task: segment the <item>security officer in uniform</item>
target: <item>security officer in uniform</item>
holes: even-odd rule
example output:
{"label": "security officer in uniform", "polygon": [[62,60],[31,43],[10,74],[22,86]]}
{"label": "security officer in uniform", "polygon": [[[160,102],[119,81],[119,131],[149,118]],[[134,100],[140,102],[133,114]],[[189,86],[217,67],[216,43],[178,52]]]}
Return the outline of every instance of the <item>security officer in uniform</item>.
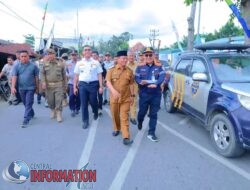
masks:
{"label": "security officer in uniform", "polygon": [[[137,100],[138,90],[138,86],[136,82],[134,82],[134,92],[135,96],[133,102],[133,103],[130,108],[130,121],[133,125],[137,125],[136,119],[137,105]],[[128,62],[127,66],[133,71],[133,74],[135,74],[135,72],[137,65],[134,59],[135,57],[134,53],[132,52],[128,52]]]}
{"label": "security officer in uniform", "polygon": [[117,60],[117,64],[107,72],[106,81],[107,81],[107,85],[111,93],[110,96],[110,107],[112,115],[113,125],[113,131],[112,136],[117,136],[122,130],[123,141],[124,145],[129,145],[134,142],[130,139],[129,128],[129,114],[130,106],[133,102],[134,98],[134,87],[133,89],[134,80],[133,71],[126,66],[127,62],[127,51],[121,51],[117,52]]}
{"label": "security officer in uniform", "polygon": [[[83,129],[84,129],[88,128],[89,124],[89,115],[88,108],[89,102],[91,106],[94,114],[94,120],[98,120],[98,105],[97,96],[98,90],[100,94],[101,93],[103,92],[102,73],[103,71],[101,66],[99,62],[95,60],[91,57],[92,55],[91,47],[89,45],[85,45],[82,52],[83,56],[83,59],[77,62],[77,63],[74,70],[75,75],[74,80],[74,94],[80,93],[80,97],[82,113]],[[79,92],[78,93],[78,88],[79,88]]]}
{"label": "security officer in uniform", "polygon": [[[66,65],[68,61],[69,57],[67,53],[63,53],[60,59],[63,63],[65,67],[66,70]],[[64,107],[68,105],[67,92],[64,93],[64,98],[62,104],[63,108]],[[66,75],[67,77],[67,73],[66,71]],[[68,78],[67,79],[68,81]]]}
{"label": "security officer in uniform", "polygon": [[[105,60],[103,64],[104,64],[104,67],[106,72],[110,69],[114,67],[115,64],[113,60],[112,62],[112,57],[110,53],[108,52],[106,53],[105,54]],[[107,87],[106,86],[105,84],[104,87],[103,98],[104,100],[103,105],[108,104],[109,104],[110,100],[109,100],[110,98],[109,91]]]}
{"label": "security officer in uniform", "polygon": [[157,113],[160,107],[161,97],[161,89],[160,85],[161,85],[163,81],[165,76],[165,72],[163,71],[162,67],[154,63],[154,51],[152,47],[148,47],[144,49],[143,53],[145,64],[141,65],[136,68],[135,80],[139,86],[139,110],[137,118],[138,122],[138,129],[141,130],[144,118],[147,113],[149,107],[149,128],[147,137],[152,141],[156,142],[158,139],[155,134],[156,127],[157,123]]}
{"label": "security officer in uniform", "polygon": [[60,60],[56,59],[56,54],[55,50],[51,49],[48,49],[47,52],[48,55],[46,61],[44,62],[44,66],[41,74],[42,88],[46,90],[46,96],[48,103],[49,106],[51,110],[51,117],[52,119],[56,117],[58,122],[62,122],[62,102],[64,98],[64,94],[66,91],[67,83],[64,63]]}
{"label": "security officer in uniform", "polygon": [[68,81],[68,87],[69,103],[69,107],[71,111],[71,116],[74,117],[75,117],[75,115],[79,114],[80,106],[80,99],[79,94],[75,95],[74,92],[73,84],[74,82],[74,72],[75,66],[78,60],[78,52],[75,50],[74,49],[71,53],[71,58],[70,60],[66,62],[66,74]]}

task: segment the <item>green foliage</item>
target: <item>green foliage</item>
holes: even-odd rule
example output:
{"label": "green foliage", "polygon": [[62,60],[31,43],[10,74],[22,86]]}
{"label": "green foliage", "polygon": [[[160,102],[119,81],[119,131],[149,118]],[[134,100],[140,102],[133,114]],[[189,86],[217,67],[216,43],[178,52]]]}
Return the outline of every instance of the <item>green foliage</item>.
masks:
{"label": "green foliage", "polygon": [[203,0],[184,0],[184,4],[186,4],[188,6],[192,4],[193,2],[194,1],[201,1]]}
{"label": "green foliage", "polygon": [[125,32],[118,36],[113,35],[108,41],[104,41],[103,39],[100,39],[96,48],[100,54],[101,53],[110,52],[113,56],[115,55],[117,51],[122,50],[128,49],[129,47],[129,43],[128,45],[129,40],[133,38],[132,34],[129,33],[129,32]]}
{"label": "green foliage", "polygon": [[[188,6],[192,4],[193,2],[194,1],[201,1],[203,0],[184,0],[184,4],[186,4]],[[244,1],[242,0],[237,0],[236,3],[237,5],[240,4],[241,1]],[[213,0],[216,1],[224,1],[222,0]]]}
{"label": "green foliage", "polygon": [[[181,39],[180,43],[183,48],[186,48],[187,47],[187,43],[188,39],[187,36],[184,36],[182,40]],[[178,44],[176,41],[174,44],[170,45],[170,48],[173,49],[178,49]]]}
{"label": "green foliage", "polygon": [[204,39],[207,41],[215,40],[216,39],[229,37],[238,36],[244,35],[244,33],[243,29],[236,26],[235,25],[233,21],[231,20],[228,21],[228,22],[217,31],[216,29],[214,32],[215,33],[209,33],[202,36],[206,38]]}
{"label": "green foliage", "polygon": [[[221,38],[231,37],[236,36],[240,36],[244,35],[244,33],[243,29],[236,26],[232,20],[229,20],[225,25],[221,27],[218,31],[216,30],[212,33],[201,34],[201,36],[203,39],[204,37],[206,42],[209,41],[215,40]],[[187,36],[184,36],[180,43],[184,49],[185,48],[187,47]],[[176,41],[174,44],[170,45],[170,48],[173,49],[177,49],[178,47],[178,45]],[[196,34],[194,37],[195,40],[196,36]]]}

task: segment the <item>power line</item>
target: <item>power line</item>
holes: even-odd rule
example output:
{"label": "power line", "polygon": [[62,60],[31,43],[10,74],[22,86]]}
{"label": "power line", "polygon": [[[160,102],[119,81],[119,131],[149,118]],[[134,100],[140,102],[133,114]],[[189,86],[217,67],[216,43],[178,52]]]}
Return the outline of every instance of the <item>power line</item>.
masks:
{"label": "power line", "polygon": [[2,9],[0,9],[1,12],[5,13],[5,14],[15,18],[21,21],[21,19],[14,15]]}
{"label": "power line", "polygon": [[15,15],[17,18],[18,19],[19,19],[26,23],[27,24],[28,24],[34,28],[40,31],[40,29],[39,29],[31,23],[18,14],[18,13],[11,9],[11,8],[1,1],[0,2],[0,3],[10,11],[15,14],[13,16]]}
{"label": "power line", "polygon": [[151,29],[150,32],[149,40],[152,47],[155,49],[155,41],[158,40],[160,40],[155,38],[158,36],[159,36],[159,30],[153,29]]}

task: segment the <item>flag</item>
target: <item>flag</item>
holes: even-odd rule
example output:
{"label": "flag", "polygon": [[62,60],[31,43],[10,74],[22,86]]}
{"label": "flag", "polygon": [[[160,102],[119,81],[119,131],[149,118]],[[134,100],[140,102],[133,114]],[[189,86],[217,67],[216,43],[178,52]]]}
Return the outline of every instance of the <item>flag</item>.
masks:
{"label": "flag", "polygon": [[44,14],[42,18],[43,21],[41,30],[40,35],[40,39],[39,50],[42,50],[44,47],[44,43],[43,45],[44,41],[43,43],[43,38],[42,38],[44,26],[46,14],[48,5],[48,1],[47,0],[45,7]]}
{"label": "flag", "polygon": [[172,26],[172,28],[176,36],[178,47],[182,52],[183,50],[183,49],[181,45],[179,40],[179,36],[178,31],[173,20],[171,20]]}
{"label": "flag", "polygon": [[42,18],[42,20],[45,20],[47,10],[48,4],[48,0],[45,6],[45,9],[44,14]]}
{"label": "flag", "polygon": [[44,51],[50,48],[51,45],[54,38],[54,25],[56,24],[53,24],[53,25],[48,38],[46,44],[45,49],[44,47]]}

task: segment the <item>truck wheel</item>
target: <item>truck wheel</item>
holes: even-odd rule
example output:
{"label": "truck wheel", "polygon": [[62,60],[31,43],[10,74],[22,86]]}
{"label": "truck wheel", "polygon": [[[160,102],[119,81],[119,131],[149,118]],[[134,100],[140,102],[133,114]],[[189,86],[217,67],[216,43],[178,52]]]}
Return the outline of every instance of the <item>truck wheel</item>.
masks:
{"label": "truck wheel", "polygon": [[212,118],[210,124],[210,133],[211,139],[218,153],[226,157],[235,157],[239,156],[243,154],[245,150],[243,148],[237,141],[234,128],[232,124],[226,115],[222,113],[218,113],[220,114],[215,114]]}
{"label": "truck wheel", "polygon": [[166,111],[166,112],[171,113],[175,112],[176,110],[176,108],[175,108],[173,103],[171,97],[172,96],[170,91],[169,88],[166,92],[165,96],[164,97],[164,107]]}

